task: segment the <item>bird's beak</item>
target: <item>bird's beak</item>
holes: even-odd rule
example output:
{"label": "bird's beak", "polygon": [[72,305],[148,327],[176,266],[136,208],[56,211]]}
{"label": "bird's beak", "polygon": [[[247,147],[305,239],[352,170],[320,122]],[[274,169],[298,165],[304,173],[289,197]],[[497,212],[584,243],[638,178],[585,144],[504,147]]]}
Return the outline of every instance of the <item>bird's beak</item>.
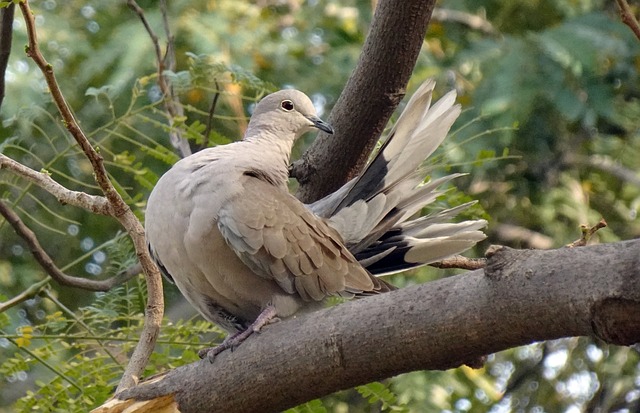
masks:
{"label": "bird's beak", "polygon": [[330,124],[315,116],[307,116],[307,119],[311,121],[315,127],[329,134],[333,134],[334,133],[334,129],[333,128]]}

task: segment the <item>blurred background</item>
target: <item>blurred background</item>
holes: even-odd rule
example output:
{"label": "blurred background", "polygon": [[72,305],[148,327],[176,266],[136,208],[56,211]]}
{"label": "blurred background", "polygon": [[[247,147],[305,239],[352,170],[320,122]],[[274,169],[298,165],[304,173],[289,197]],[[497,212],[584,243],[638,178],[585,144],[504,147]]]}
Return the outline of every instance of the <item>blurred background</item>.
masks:
{"label": "blurred background", "polygon": [[[468,171],[433,207],[438,209],[475,199],[480,201],[460,218],[488,218],[488,239],[466,255],[479,258],[490,243],[520,248],[557,248],[580,238],[580,224],[594,225],[603,217],[609,225],[597,233],[593,242],[611,242],[639,237],[640,179],[640,42],[622,22],[615,1],[567,0],[464,1],[442,0],[435,11],[407,95],[428,77],[436,77],[438,96],[455,87],[464,110],[450,136],[433,158],[434,175]],[[148,195],[156,180],[180,157],[169,141],[169,132],[180,133],[194,150],[239,139],[255,102],[269,91],[294,86],[311,96],[321,116],[327,116],[356,63],[376,2],[353,0],[171,0],[167,14],[176,64],[165,72],[185,113],[170,120],[163,107],[153,44],[138,16],[122,1],[33,1],[42,52],[54,68],[63,91],[83,127],[103,155],[113,182],[142,220]],[[62,287],[49,280],[7,222],[0,220],[0,303],[34,287],[36,293],[0,314],[0,411],[87,411],[111,395],[140,332],[145,292],[141,277],[104,294]],[[366,412],[384,411],[439,412],[640,412],[640,360],[635,349],[607,345],[589,338],[571,338],[526,346],[491,355],[483,369],[416,372],[331,395],[291,411]],[[12,53],[6,75],[6,96],[0,110],[0,151],[36,170],[44,170],[68,188],[98,194],[89,165],[62,126],[41,74],[23,51],[27,42],[24,20],[16,10]],[[131,245],[116,221],[60,204],[52,196],[5,171],[0,171],[0,195],[35,233],[58,266],[71,275],[105,279],[136,263]],[[221,333],[195,315],[172,285],[166,285],[167,317],[157,349],[146,373],[150,374],[194,361],[198,349]],[[164,53],[167,43],[159,1],[139,1]],[[396,285],[420,283],[460,272],[426,268],[391,278]],[[314,137],[308,135],[294,151],[298,157]],[[208,115],[215,100],[214,117]]]}

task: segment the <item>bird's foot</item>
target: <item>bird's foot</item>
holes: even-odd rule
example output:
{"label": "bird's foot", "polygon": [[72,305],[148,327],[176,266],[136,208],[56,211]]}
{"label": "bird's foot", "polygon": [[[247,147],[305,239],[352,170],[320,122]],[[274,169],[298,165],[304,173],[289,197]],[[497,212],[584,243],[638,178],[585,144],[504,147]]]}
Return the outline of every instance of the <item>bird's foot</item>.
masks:
{"label": "bird's foot", "polygon": [[263,310],[252,324],[245,330],[229,336],[220,344],[214,347],[202,349],[198,352],[198,356],[202,359],[206,357],[209,362],[213,363],[217,355],[227,349],[231,349],[232,351],[248,338],[251,334],[259,332],[265,325],[278,321],[276,310],[274,306],[269,305]]}

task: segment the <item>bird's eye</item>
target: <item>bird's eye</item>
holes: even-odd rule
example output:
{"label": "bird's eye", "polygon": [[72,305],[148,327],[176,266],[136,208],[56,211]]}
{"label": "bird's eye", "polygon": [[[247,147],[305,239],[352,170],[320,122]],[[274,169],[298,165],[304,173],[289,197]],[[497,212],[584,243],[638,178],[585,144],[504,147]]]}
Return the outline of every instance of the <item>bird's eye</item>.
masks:
{"label": "bird's eye", "polygon": [[286,111],[290,111],[294,109],[294,105],[292,101],[290,100],[283,100],[281,103],[281,107]]}

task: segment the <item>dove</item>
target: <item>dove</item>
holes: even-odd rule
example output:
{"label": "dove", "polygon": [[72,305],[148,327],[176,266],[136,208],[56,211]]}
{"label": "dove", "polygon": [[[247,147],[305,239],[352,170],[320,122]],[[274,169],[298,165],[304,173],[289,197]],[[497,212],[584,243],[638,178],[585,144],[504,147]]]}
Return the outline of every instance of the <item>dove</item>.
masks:
{"label": "dove", "polygon": [[431,80],[424,83],[410,100],[379,151],[360,175],[326,197],[310,205],[304,204],[288,192],[289,165],[292,146],[304,134],[315,129],[331,134],[334,128],[318,117],[312,101],[303,93],[292,89],[282,90],[266,96],[256,105],[242,141],[206,149],[180,160],[159,179],[148,199],[145,217],[145,228],[149,251],[165,276],[174,282],[186,299],[208,320],[230,333],[223,343],[198,353],[211,361],[222,351],[236,346],[270,322],[321,308],[329,296],[359,297],[391,291],[396,288],[378,276],[418,267],[463,252],[486,237],[481,230],[487,223],[483,219],[454,223],[448,222],[470,203],[414,219],[421,209],[442,194],[437,188],[462,174],[454,174],[426,181],[430,169],[421,167],[422,163],[441,144],[461,110],[455,103],[455,92],[450,92],[432,106],[431,99],[435,82]]}

